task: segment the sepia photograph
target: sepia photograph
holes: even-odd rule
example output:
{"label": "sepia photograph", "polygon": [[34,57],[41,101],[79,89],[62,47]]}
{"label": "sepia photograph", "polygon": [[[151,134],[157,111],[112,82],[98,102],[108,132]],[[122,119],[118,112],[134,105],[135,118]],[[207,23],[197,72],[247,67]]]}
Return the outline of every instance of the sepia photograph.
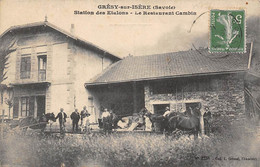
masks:
{"label": "sepia photograph", "polygon": [[128,0],[0,0],[0,167],[204,167],[260,167],[260,0]]}

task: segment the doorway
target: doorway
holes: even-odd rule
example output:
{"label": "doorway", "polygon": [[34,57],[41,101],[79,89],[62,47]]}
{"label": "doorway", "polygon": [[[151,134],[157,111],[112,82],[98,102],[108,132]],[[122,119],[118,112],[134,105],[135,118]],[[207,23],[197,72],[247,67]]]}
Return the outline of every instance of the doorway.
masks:
{"label": "doorway", "polygon": [[200,108],[201,104],[200,102],[195,102],[193,103],[185,103],[186,107],[186,113],[184,114],[188,114],[186,115],[191,116],[191,114],[192,116],[191,111],[196,113],[197,115],[199,112],[198,108]]}
{"label": "doorway", "polygon": [[36,97],[37,105],[37,116],[42,116],[40,115],[45,114],[45,96],[38,96]]}

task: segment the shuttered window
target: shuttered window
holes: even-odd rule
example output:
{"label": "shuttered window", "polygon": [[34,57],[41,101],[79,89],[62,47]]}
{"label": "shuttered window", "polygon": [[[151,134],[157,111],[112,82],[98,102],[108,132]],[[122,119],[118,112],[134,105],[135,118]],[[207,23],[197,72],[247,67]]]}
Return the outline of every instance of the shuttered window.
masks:
{"label": "shuttered window", "polygon": [[26,79],[30,78],[31,68],[31,57],[29,56],[22,56],[21,58],[21,62],[20,77],[22,79]]}
{"label": "shuttered window", "polygon": [[4,98],[3,95],[4,97],[3,92],[1,89],[0,93],[1,91],[1,103],[2,105],[4,100],[2,99]]}
{"label": "shuttered window", "polygon": [[33,96],[32,95],[29,99],[29,116],[34,116],[34,111],[35,97]]}
{"label": "shuttered window", "polygon": [[44,81],[46,80],[46,76],[47,60],[47,56],[45,55],[42,55],[38,56],[38,77],[39,81]]}
{"label": "shuttered window", "polygon": [[19,108],[19,100],[16,96],[14,99],[13,112],[13,118],[18,118]]}
{"label": "shuttered window", "polygon": [[24,117],[29,116],[29,97],[22,97],[21,100],[21,116]]}

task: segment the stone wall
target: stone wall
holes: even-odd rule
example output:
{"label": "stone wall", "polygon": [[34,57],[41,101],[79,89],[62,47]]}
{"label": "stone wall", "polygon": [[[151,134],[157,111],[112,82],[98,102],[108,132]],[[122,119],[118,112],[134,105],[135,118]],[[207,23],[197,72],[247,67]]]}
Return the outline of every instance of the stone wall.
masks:
{"label": "stone wall", "polygon": [[[167,84],[173,86],[176,91],[168,94],[154,94],[152,89],[153,89],[152,83],[147,84],[144,89],[145,93],[145,105],[147,109],[153,111],[153,104],[170,104],[171,110],[175,110],[180,111],[184,107],[185,107],[184,103],[201,102],[209,106],[211,112],[218,114],[226,114],[232,116],[237,113],[243,112],[245,108],[244,95],[244,85],[243,74],[229,74],[225,75],[208,76],[207,82],[202,85],[203,79],[197,77],[198,86],[203,85],[199,90],[195,90],[192,88],[190,90],[186,88],[191,87],[190,82],[191,84],[193,78],[182,78],[174,79],[170,81],[159,81],[162,82],[168,82],[173,84]],[[207,86],[213,83],[213,88],[207,90]],[[179,83],[183,84],[176,84],[176,80]]]}

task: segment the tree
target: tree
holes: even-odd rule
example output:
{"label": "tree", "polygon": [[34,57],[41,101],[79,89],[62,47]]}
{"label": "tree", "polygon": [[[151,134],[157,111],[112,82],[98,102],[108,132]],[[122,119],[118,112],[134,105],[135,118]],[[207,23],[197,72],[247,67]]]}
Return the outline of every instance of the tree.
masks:
{"label": "tree", "polygon": [[9,38],[11,39],[6,40],[2,39],[0,42],[0,84],[5,80],[7,79],[7,71],[4,70],[8,68],[8,61],[10,54],[11,53],[15,51],[17,49],[14,47],[16,43],[16,41],[14,37]]}

